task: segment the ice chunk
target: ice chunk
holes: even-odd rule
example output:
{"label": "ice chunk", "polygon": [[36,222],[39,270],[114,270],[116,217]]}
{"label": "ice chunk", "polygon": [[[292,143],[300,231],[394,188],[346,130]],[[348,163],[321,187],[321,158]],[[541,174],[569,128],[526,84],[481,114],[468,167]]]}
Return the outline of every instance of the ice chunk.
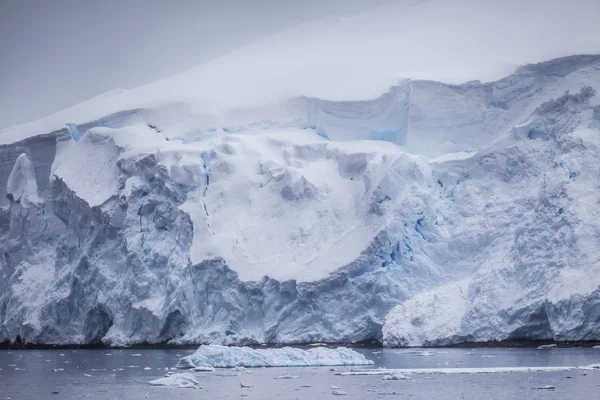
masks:
{"label": "ice chunk", "polygon": [[534,389],[543,390],[554,390],[555,388],[555,386],[549,385],[545,385],[543,386],[537,387]]}
{"label": "ice chunk", "polygon": [[590,364],[592,365],[580,366],[579,369],[582,370],[600,370],[600,364]]}
{"label": "ice chunk", "polygon": [[200,389],[200,383],[196,380],[194,375],[189,373],[177,373],[179,374],[174,374],[161,378],[154,380],[149,382],[150,385],[157,386],[168,386],[182,388],[189,388]]}
{"label": "ice chunk", "polygon": [[554,348],[558,346],[555,344],[548,344],[546,345],[541,345],[536,348],[540,350],[541,350]]}
{"label": "ice chunk", "polygon": [[382,378],[382,380],[410,380],[410,378],[406,375],[401,374],[397,373],[392,373],[388,375],[384,375]]}
{"label": "ice chunk", "polygon": [[247,347],[230,347],[219,345],[206,345],[201,347],[192,355],[184,357],[176,364],[180,368],[213,367],[219,368],[244,367],[283,367],[308,366],[355,365],[370,365],[374,362],[367,359],[361,354],[348,348],[342,347],[331,349],[319,347],[306,350],[288,347],[273,349],[254,349]]}
{"label": "ice chunk", "polygon": [[207,372],[214,371],[214,368],[209,366],[198,366],[193,369],[197,372]]}
{"label": "ice chunk", "polygon": [[299,376],[289,374],[288,372],[287,374],[281,375],[274,378],[275,379],[292,379],[299,378]]}
{"label": "ice chunk", "polygon": [[14,201],[23,201],[36,202],[38,201],[37,190],[37,186],[33,164],[25,153],[23,153],[18,157],[8,178],[6,189],[7,196]]}
{"label": "ice chunk", "polygon": [[343,395],[348,395],[348,393],[344,391],[337,389],[336,389],[332,391],[332,395],[340,396]]}

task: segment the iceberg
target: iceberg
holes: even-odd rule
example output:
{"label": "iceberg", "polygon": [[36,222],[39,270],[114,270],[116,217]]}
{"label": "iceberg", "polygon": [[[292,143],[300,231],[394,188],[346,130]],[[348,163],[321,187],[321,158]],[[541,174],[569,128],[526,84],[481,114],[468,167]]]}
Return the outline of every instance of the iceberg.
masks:
{"label": "iceberg", "polygon": [[177,368],[188,368],[207,367],[222,368],[245,367],[292,367],[315,366],[345,366],[372,365],[373,361],[367,359],[364,355],[345,347],[339,347],[334,349],[318,347],[307,350],[289,347],[266,349],[255,349],[248,347],[231,347],[219,345],[202,345],[194,354],[181,358],[177,364]]}

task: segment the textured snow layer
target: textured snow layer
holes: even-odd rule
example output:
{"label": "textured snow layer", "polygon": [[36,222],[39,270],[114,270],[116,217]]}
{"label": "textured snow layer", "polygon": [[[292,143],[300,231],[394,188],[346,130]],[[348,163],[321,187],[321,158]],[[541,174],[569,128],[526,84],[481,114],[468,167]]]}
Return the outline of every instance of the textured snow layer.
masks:
{"label": "textured snow layer", "polygon": [[288,347],[269,349],[255,349],[247,347],[230,347],[218,345],[203,345],[192,355],[184,357],[177,363],[179,368],[211,367],[220,368],[245,367],[290,367],[313,366],[341,366],[372,365],[373,361],[366,359],[365,356],[348,348],[340,347],[334,349],[318,347],[307,350]]}

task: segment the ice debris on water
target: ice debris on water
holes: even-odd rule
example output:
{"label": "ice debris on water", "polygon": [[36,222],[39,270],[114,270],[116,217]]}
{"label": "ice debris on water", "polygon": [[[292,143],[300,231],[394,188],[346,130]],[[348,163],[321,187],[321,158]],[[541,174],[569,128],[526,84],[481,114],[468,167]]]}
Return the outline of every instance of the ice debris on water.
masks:
{"label": "ice debris on water", "polygon": [[540,386],[535,388],[535,389],[540,390],[555,390],[555,386],[549,385],[543,385],[545,386]]}
{"label": "ice debris on water", "polygon": [[554,348],[558,346],[555,344],[547,344],[545,345],[541,345],[536,348],[539,350],[549,349]]}
{"label": "ice debris on water", "polygon": [[429,351],[423,351],[416,353],[416,355],[421,356],[434,356],[435,354],[435,352]]}
{"label": "ice debris on water", "polygon": [[292,379],[299,378],[299,376],[293,375],[292,375],[289,373],[285,374],[279,376],[277,376],[273,379]]}
{"label": "ice debris on water", "polygon": [[187,373],[179,373],[167,376],[150,381],[149,384],[155,386],[165,386],[183,388],[189,388],[200,389],[201,387],[199,382],[195,378],[193,374]]}
{"label": "ice debris on water", "polygon": [[382,378],[382,380],[410,380],[410,378],[406,375],[401,374],[397,373],[392,373],[388,375],[384,375]]}
{"label": "ice debris on water", "polygon": [[348,395],[348,393],[342,390],[337,389],[332,391],[332,395],[340,396],[344,395]]}
{"label": "ice debris on water", "polygon": [[230,347],[219,345],[203,345],[194,354],[181,358],[176,366],[180,368],[210,367],[219,368],[248,367],[280,367],[350,365],[372,365],[373,361],[368,359],[363,355],[353,350],[343,347],[333,349],[318,347],[307,350],[297,348],[287,347],[272,349],[254,349],[247,347]]}
{"label": "ice debris on water", "polygon": [[198,366],[193,369],[197,372],[207,372],[214,371],[214,368],[209,366]]}

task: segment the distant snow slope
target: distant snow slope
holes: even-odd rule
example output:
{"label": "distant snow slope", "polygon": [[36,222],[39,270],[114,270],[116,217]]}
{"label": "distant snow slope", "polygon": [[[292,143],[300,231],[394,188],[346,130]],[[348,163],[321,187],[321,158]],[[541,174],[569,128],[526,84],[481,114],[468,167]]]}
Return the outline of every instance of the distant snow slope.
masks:
{"label": "distant snow slope", "polygon": [[[455,84],[474,80],[491,81],[503,78],[522,65],[577,54],[599,54],[600,50],[598,18],[600,11],[596,0],[581,0],[576,3],[560,0],[495,1],[455,0],[399,0],[353,17],[329,17],[310,22],[264,39],[177,76],[130,91],[115,90],[43,119],[0,131],[0,143],[11,143],[33,135],[62,129],[65,123],[82,124],[115,113],[138,113],[141,120],[151,121],[173,136],[194,137],[223,129],[229,131],[254,127],[262,128],[301,123],[307,128],[312,124],[299,121],[287,103],[293,99],[303,98],[339,101],[362,101],[376,98],[406,78],[432,80]],[[383,111],[376,107],[373,112]]]}
{"label": "distant snow slope", "polygon": [[[457,1],[404,2],[352,18],[316,22],[267,39],[186,73],[130,92],[113,92],[41,120],[0,132],[0,190],[9,195],[0,207],[0,340],[22,340],[41,343],[104,343],[116,345],[150,342],[245,344],[382,339],[389,345],[421,345],[515,338],[573,340],[600,339],[600,251],[599,201],[600,55],[577,55],[520,67],[502,79],[494,80],[522,63],[582,52],[600,53],[596,5],[582,1],[576,9],[565,2],[468,2]],[[473,79],[493,80],[487,83],[459,81]],[[417,79],[410,78],[440,78],[450,82]]]}

